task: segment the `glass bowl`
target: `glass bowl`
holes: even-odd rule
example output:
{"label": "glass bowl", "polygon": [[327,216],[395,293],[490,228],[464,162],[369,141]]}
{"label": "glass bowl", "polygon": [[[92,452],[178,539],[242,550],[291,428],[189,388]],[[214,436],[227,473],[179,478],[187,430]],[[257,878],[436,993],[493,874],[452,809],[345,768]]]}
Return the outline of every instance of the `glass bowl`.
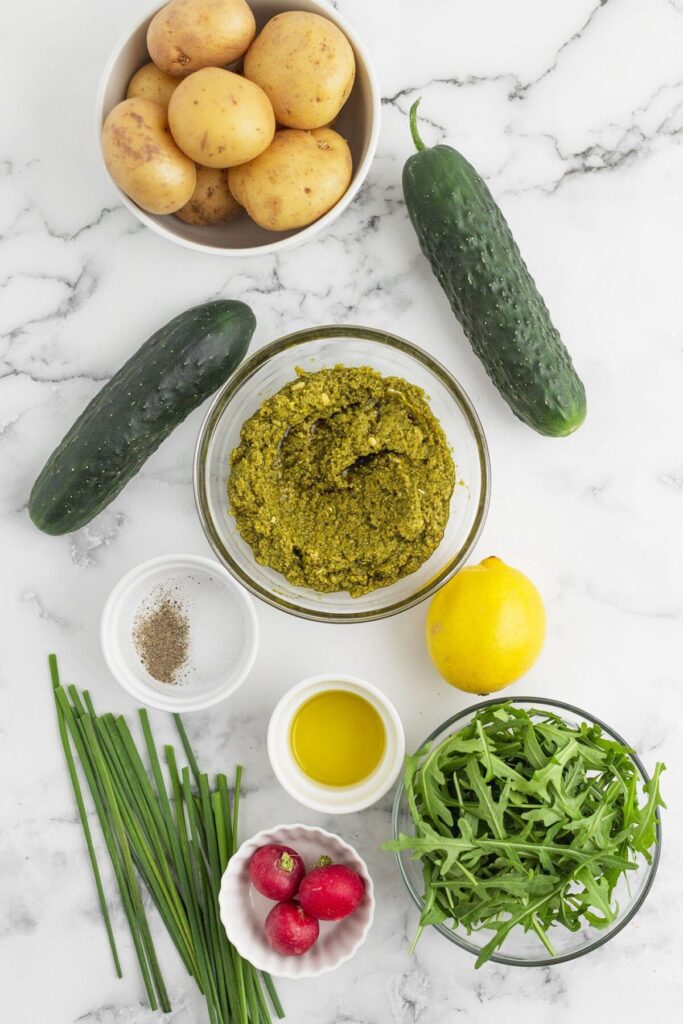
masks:
{"label": "glass bowl", "polygon": [[[196,506],[206,535],[219,560],[253,594],[272,605],[302,618],[330,622],[360,622],[383,618],[413,606],[435,592],[463,565],[483,528],[489,499],[490,475],[488,452],[481,424],[465,392],[443,366],[417,346],[386,332],[355,326],[326,326],[294,333],[264,347],[247,360],[217,395],[201,427],[195,454],[194,479]],[[385,375],[396,375],[423,388],[452,448],[457,477],[445,533],[440,545],[417,571],[391,585],[355,599],[343,592],[323,594],[291,585],[281,574],[256,561],[249,545],[242,538],[228,509],[227,490],[231,451],[238,445],[243,422],[256,411],[262,402],[296,377],[296,367],[311,371],[337,366],[370,366]]]}
{"label": "glass bowl", "polygon": [[[511,966],[548,967],[577,958],[602,946],[627,925],[639,910],[651,888],[659,863],[661,848],[661,824],[657,825],[657,840],[650,865],[641,855],[637,860],[638,867],[622,877],[612,897],[618,902],[620,910],[614,922],[603,930],[588,925],[576,933],[558,925],[548,934],[558,954],[550,956],[536,934],[517,927],[510,932],[502,949],[490,956],[490,961]],[[479,709],[497,704],[509,703],[528,708],[546,708],[571,724],[598,724],[608,738],[628,746],[625,740],[601,720],[578,708],[563,702],[531,697],[513,697],[488,700],[469,707],[451,717],[431,733],[423,743],[437,744],[469,723]],[[421,860],[411,860],[410,851],[402,851],[395,854],[403,881],[413,901],[421,913],[424,905],[422,896],[423,884]],[[431,926],[452,943],[477,956],[492,936],[492,931],[483,929],[468,935],[464,927],[452,928],[443,923]],[[392,838],[397,839],[400,833],[413,835],[413,825],[402,780],[395,795],[392,818]],[[649,781],[649,776],[638,756],[632,752],[632,759],[644,784]]]}

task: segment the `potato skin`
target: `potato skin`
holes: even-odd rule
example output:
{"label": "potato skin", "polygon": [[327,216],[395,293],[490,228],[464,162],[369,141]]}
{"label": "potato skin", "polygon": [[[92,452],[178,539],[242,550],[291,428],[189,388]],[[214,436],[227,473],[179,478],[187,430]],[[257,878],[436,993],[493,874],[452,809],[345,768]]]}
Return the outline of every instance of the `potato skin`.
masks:
{"label": "potato skin", "polygon": [[227,70],[213,67],[199,70],[181,82],[171,97],[168,113],[170,127],[175,141],[185,153],[199,164],[216,168],[230,167],[253,159],[270,145],[275,131],[275,120],[272,107],[265,93],[258,86],[242,77]]}
{"label": "potato skin", "polygon": [[159,104],[166,109],[172,94],[178,84],[179,80],[168,75],[157,67],[154,63],[150,62],[141,67],[130,80],[125,98],[133,98],[137,97],[147,99]]}
{"label": "potato skin", "polygon": [[227,169],[212,168],[198,166],[197,171],[197,183],[194,193],[186,205],[176,212],[176,216],[185,223],[208,226],[228,222],[234,219],[242,212],[242,208],[229,190]]}
{"label": "potato skin", "polygon": [[271,100],[278,124],[293,128],[314,129],[328,124],[334,120],[350,94],[355,78],[355,59],[352,47],[343,32],[330,20],[319,15],[300,11],[292,11],[277,15],[268,22],[249,48],[244,61],[244,75],[261,86]]}
{"label": "potato skin", "polygon": [[194,191],[196,183],[196,171],[194,163],[176,145],[170,133],[165,109],[159,104],[143,98],[131,98],[123,101],[113,108],[105,120],[102,131],[102,146],[106,166],[115,183],[141,208],[153,214],[170,214],[185,205]]}
{"label": "potato skin", "polygon": [[248,163],[228,170],[228,178],[231,192],[256,223],[267,230],[280,231],[303,227],[315,221],[335,205],[348,189],[352,173],[352,157],[346,141],[333,129],[321,128],[310,132],[296,129],[284,129],[277,132],[271,146],[261,155]]}
{"label": "potato skin", "polygon": [[161,70],[174,77],[185,77],[204,67],[228,64],[240,58],[246,51],[255,36],[254,15],[245,0],[172,0],[153,17],[148,29],[147,44],[151,59]]}

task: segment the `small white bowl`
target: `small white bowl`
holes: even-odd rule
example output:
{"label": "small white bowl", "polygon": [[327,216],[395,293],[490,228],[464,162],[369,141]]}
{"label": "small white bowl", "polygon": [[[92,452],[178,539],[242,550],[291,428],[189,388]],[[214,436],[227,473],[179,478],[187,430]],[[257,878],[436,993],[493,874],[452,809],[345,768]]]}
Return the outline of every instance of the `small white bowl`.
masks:
{"label": "small white bowl", "polygon": [[[332,223],[353,200],[369,171],[378,143],[381,112],[381,93],[370,57],[364,45],[348,22],[325,0],[247,0],[255,16],[258,31],[277,13],[294,10],[316,13],[332,21],[344,32],[354,51],[356,63],[356,79],[350,95],[333,127],[348,141],[353,160],[353,174],[348,190],[333,208],[310,226],[286,232],[271,232],[261,228],[244,215],[224,225],[205,226],[185,224],[173,215],[156,216],[142,210],[112,182],[120,200],[139,221],[166,239],[195,251],[224,256],[264,255],[289,249],[312,238]],[[134,72],[150,60],[146,45],[147,28],[152,18],[163,5],[155,0],[118,43],[105,66],[96,101],[96,125],[98,150],[102,159],[101,132],[103,122],[113,107],[125,98],[128,84]]]}
{"label": "small white bowl", "polygon": [[[359,811],[372,805],[388,792],[394,784],[402,768],[405,754],[405,739],[402,723],[394,706],[380,690],[360,678],[336,674],[319,675],[303,681],[287,692],[275,707],[269,723],[267,746],[271,766],[279,782],[292,796],[305,806],[324,813],[341,814]],[[292,722],[298,709],[315,694],[332,689],[352,692],[366,699],[379,713],[385,728],[386,744],[382,759],[371,775],[356,785],[341,787],[328,786],[314,781],[300,769],[291,751],[290,734]]]}
{"label": "small white bowl", "polygon": [[[256,968],[276,976],[293,979],[317,976],[335,969],[354,955],[366,939],[373,920],[375,903],[372,882],[365,863],[355,850],[339,837],[320,828],[294,824],[282,825],[260,832],[242,844],[230,861],[222,879],[219,897],[220,915],[228,938],[240,954]],[[297,850],[309,871],[321,855],[328,855],[334,863],[346,865],[361,875],[366,886],[363,899],[354,913],[337,922],[320,921],[320,935],[316,944],[302,956],[283,956],[272,949],[265,939],[264,922],[269,910],[276,904],[258,893],[250,884],[249,863],[257,848],[271,843],[286,845]]]}
{"label": "small white bowl", "polygon": [[[258,645],[258,623],[252,599],[221,565],[212,559],[194,555],[176,554],[158,557],[140,564],[123,577],[110,594],[103,611],[100,630],[101,645],[109,668],[122,687],[143,704],[162,710],[174,712],[196,711],[214,705],[234,692],[244,681],[252,668]],[[189,622],[189,646],[187,662],[179,674],[178,681],[171,684],[160,682],[150,675],[136,651],[133,639],[134,625],[137,615],[147,607],[153,607],[156,595],[169,592],[181,601]]]}

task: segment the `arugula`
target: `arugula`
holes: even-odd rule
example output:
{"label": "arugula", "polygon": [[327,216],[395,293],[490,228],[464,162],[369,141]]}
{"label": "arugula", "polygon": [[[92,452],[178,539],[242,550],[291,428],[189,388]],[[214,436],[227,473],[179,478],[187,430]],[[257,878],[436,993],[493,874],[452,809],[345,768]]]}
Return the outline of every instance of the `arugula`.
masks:
{"label": "arugula", "polygon": [[478,954],[477,968],[487,961],[516,926],[534,931],[549,952],[555,955],[549,933],[557,923],[574,932],[587,925],[603,929],[615,920],[618,911],[613,892],[624,874],[637,868],[637,855],[651,863],[661,809],[660,778],[665,765],[658,763],[650,781],[642,786],[644,800],[639,802],[640,775],[629,748],[605,736],[598,724],[569,724],[553,712],[505,703],[479,710],[469,724],[434,747],[424,747],[405,761],[404,783],[415,836],[403,835],[383,845],[386,850],[408,851],[423,864],[424,906],[415,943],[425,926],[449,921],[468,930],[490,929],[494,935]]}

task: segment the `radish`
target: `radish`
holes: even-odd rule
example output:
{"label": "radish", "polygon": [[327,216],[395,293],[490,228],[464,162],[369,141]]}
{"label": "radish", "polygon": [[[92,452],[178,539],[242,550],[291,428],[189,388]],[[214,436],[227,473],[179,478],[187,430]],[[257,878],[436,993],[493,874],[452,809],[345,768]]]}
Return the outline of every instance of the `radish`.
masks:
{"label": "radish", "polygon": [[270,911],[265,921],[265,937],[271,947],[277,952],[286,956],[300,956],[307,952],[317,941],[319,934],[319,924],[316,918],[305,912],[296,899],[277,903]]}
{"label": "radish", "polygon": [[249,864],[250,881],[257,891],[271,900],[279,901],[291,899],[297,892],[300,883],[305,874],[305,865],[299,854],[294,850],[284,845],[270,844],[260,847],[253,855]]}
{"label": "radish", "polygon": [[338,920],[347,916],[356,910],[364,894],[365,884],[360,875],[349,867],[337,864],[331,864],[315,868],[306,875],[299,887],[298,898],[303,909],[308,913],[321,920]]}

